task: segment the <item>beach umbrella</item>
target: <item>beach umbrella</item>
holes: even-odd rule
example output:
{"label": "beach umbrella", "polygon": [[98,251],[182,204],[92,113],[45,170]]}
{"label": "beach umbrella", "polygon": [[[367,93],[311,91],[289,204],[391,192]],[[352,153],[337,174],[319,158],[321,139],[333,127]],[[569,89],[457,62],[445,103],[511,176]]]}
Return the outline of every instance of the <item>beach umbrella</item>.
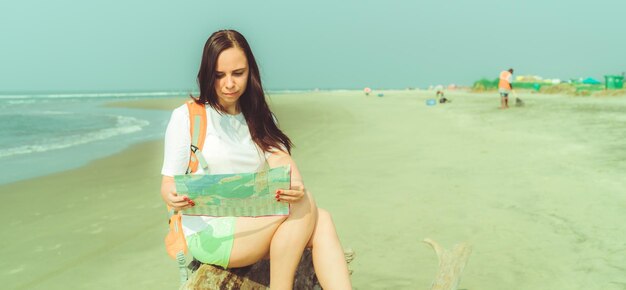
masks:
{"label": "beach umbrella", "polygon": [[370,89],[372,88],[366,87],[364,88],[364,92],[366,96],[370,94],[369,93],[373,90]]}

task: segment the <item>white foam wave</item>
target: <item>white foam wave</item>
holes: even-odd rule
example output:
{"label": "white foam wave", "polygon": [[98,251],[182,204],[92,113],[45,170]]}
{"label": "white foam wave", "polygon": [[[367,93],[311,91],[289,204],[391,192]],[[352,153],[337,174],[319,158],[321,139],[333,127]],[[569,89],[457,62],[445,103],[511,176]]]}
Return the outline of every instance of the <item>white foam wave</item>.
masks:
{"label": "white foam wave", "polygon": [[[19,115],[24,116],[33,116],[54,115],[65,115],[76,114],[71,112],[55,111],[27,111],[21,112],[20,110]],[[13,115],[17,114],[16,113],[15,111],[7,110],[8,111],[4,111],[0,112],[0,116]]]}
{"label": "white foam wave", "polygon": [[17,155],[24,154],[43,152],[71,147],[111,138],[115,136],[132,133],[142,130],[143,127],[149,125],[148,121],[131,117],[121,116],[113,116],[117,118],[115,127],[103,129],[85,134],[67,136],[42,140],[41,144],[24,145],[3,150],[0,150],[0,158]]}
{"label": "white foam wave", "polygon": [[190,92],[180,91],[163,91],[161,92],[144,92],[122,93],[76,93],[54,94],[12,94],[0,95],[0,99],[35,99],[58,98],[113,98],[136,97],[156,97],[175,96],[188,95]]}
{"label": "white foam wave", "polygon": [[16,100],[11,100],[7,102],[8,104],[12,105],[27,104],[31,104],[36,102],[35,100],[31,99],[20,99]]}

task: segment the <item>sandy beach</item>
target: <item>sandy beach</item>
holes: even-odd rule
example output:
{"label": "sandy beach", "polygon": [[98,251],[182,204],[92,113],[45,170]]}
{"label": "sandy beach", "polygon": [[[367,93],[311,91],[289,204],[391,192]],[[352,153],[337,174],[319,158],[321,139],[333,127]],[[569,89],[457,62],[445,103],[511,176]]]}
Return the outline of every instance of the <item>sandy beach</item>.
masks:
{"label": "sandy beach", "polygon": [[[355,289],[428,289],[437,268],[437,256],[422,240],[429,237],[449,248],[458,242],[467,241],[474,247],[459,289],[626,289],[626,135],[626,97],[574,97],[557,95],[519,94],[527,105],[499,111],[497,93],[446,92],[452,103],[427,106],[424,101],[435,96],[431,91],[384,91],[384,98],[352,91],[271,94],[270,103],[282,127],[296,144],[293,154],[308,187],[314,195],[319,206],[332,212],[343,246],[355,250],[356,258],[351,265]],[[162,140],[136,144],[121,153],[92,162],[82,168],[0,186],[5,205],[0,216],[6,223],[0,231],[2,238],[0,276],[4,289],[172,289],[178,286],[177,266],[165,253],[162,241],[167,229],[165,208],[159,194]],[[183,97],[164,100],[148,100],[111,104],[125,107],[170,110],[187,100]]]}

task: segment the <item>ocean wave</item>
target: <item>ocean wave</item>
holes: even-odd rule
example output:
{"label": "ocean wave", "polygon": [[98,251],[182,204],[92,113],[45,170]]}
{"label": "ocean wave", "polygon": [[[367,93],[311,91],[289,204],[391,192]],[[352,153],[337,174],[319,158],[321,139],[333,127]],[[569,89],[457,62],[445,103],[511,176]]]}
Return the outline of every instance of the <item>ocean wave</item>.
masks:
{"label": "ocean wave", "polygon": [[115,127],[103,129],[84,134],[80,134],[46,139],[42,140],[41,144],[32,144],[19,146],[2,150],[0,150],[0,158],[18,155],[43,152],[71,147],[111,138],[120,135],[128,134],[140,131],[150,123],[146,120],[123,116],[114,116],[116,119],[116,123]]}
{"label": "ocean wave", "polygon": [[31,104],[36,102],[36,100],[30,99],[19,99],[15,100],[11,99],[11,100],[7,102],[7,104],[12,105],[27,104]]}
{"label": "ocean wave", "polygon": [[159,92],[143,92],[121,93],[71,93],[49,94],[10,94],[0,95],[0,99],[44,99],[67,98],[114,98],[137,97],[160,97],[188,95],[190,92],[182,91],[163,91]]}
{"label": "ocean wave", "polygon": [[[36,116],[40,117],[48,115],[73,115],[77,114],[73,112],[57,111],[45,110],[43,111],[20,111],[19,114],[21,116]],[[15,115],[16,115],[16,111],[6,110],[8,111],[4,111],[0,112],[0,116]],[[112,117],[116,117],[118,116],[114,116]]]}

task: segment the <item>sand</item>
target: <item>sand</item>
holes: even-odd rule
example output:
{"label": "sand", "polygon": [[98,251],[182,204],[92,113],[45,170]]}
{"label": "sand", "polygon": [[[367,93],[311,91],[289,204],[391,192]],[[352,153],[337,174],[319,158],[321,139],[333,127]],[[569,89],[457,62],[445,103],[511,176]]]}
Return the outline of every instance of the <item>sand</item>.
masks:
{"label": "sand", "polygon": [[[449,247],[462,240],[471,243],[474,249],[459,289],[624,289],[626,285],[626,181],[626,130],[626,97],[576,97],[522,94],[526,107],[498,111],[499,99],[494,93],[477,94],[446,92],[451,104],[426,106],[424,101],[435,93],[424,91],[387,91],[381,98],[356,91],[271,94],[271,105],[282,127],[296,144],[293,155],[319,206],[331,211],[344,247],[353,248],[357,255],[352,265],[354,286],[358,289],[428,289],[438,263],[435,254],[422,240],[429,237]],[[103,289],[173,289],[178,283],[177,265],[165,255],[162,239],[166,231],[166,214],[159,195],[162,143],[155,141],[136,145],[117,155],[95,161],[80,169],[1,186],[4,201],[0,271],[3,288],[55,289],[76,288]],[[169,110],[186,100],[180,99],[131,102],[113,105]],[[25,192],[36,193],[37,198],[25,199]]]}

